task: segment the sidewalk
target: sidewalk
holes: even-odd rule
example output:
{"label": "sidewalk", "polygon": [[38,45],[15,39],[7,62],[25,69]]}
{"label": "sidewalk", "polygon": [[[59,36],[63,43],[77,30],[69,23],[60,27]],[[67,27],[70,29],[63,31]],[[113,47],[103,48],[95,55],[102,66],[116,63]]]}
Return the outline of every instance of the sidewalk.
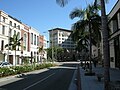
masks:
{"label": "sidewalk", "polygon": [[[100,83],[99,81],[98,81],[96,76],[86,76],[84,75],[85,71],[85,70],[80,67],[80,72],[81,80],[81,84],[82,90],[104,90],[104,85],[103,78]],[[110,71],[110,75],[111,81],[118,81],[119,80],[120,82],[120,70],[114,69],[111,68]],[[101,73],[104,74],[104,68],[100,66],[97,66],[95,69],[93,66],[93,72],[97,73]]]}

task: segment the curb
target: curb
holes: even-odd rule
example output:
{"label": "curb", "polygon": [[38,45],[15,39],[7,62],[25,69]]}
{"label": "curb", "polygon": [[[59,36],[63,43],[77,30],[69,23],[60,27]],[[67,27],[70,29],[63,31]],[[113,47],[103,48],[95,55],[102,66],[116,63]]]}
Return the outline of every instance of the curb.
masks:
{"label": "curb", "polygon": [[77,90],[76,80],[75,82],[76,78],[77,72],[77,68],[74,72],[71,82],[69,86],[69,89],[67,90]]}

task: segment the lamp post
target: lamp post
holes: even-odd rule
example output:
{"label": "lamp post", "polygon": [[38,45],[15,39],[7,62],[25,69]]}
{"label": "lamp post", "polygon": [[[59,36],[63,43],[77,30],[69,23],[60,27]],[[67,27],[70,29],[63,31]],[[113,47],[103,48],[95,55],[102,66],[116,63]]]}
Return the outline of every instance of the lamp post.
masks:
{"label": "lamp post", "polygon": [[52,31],[52,62],[54,58],[53,53],[54,53],[53,50],[53,28]]}

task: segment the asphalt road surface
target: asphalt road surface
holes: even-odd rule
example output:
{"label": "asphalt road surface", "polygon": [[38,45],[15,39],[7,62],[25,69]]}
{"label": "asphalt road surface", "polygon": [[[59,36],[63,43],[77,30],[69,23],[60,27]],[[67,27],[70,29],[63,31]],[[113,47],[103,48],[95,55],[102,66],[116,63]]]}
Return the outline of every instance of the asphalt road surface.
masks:
{"label": "asphalt road surface", "polygon": [[21,79],[10,83],[6,82],[6,84],[5,84],[1,86],[0,85],[0,90],[68,90],[70,84],[75,70],[76,68],[76,64],[72,63],[67,63],[65,64],[64,64],[58,67],[51,68],[48,70],[41,73],[32,74],[32,73],[28,75],[26,75],[20,78],[23,78]]}

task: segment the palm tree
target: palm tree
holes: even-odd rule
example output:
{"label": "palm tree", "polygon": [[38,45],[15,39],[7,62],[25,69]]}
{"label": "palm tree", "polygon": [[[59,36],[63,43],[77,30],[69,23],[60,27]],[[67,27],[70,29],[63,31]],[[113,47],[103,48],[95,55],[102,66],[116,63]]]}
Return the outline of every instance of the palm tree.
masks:
{"label": "palm tree", "polygon": [[90,50],[89,48],[90,52],[89,58],[90,62],[90,73],[92,73],[92,65],[91,61],[92,51],[92,41],[94,45],[95,44],[97,44],[93,42],[95,42],[94,36],[95,38],[95,34],[96,35],[100,37],[101,36],[100,33],[100,16],[98,14],[97,8],[96,8],[92,5],[87,5],[89,6],[85,9],[75,9],[75,10],[71,12],[70,17],[72,19],[77,18],[75,17],[79,17],[81,19],[78,21],[73,26],[73,30],[79,30],[81,33],[81,30],[84,34],[83,30],[84,32],[84,30],[89,32],[89,38],[87,36],[87,40],[88,38],[90,43]]}
{"label": "palm tree", "polygon": [[19,38],[19,33],[15,34],[14,33],[13,37],[10,37],[9,42],[9,44],[6,44],[5,47],[7,47],[12,50],[15,50],[15,67],[16,65],[16,51],[19,50],[20,45],[21,47],[21,42],[23,39],[24,38]]}
{"label": "palm tree", "polygon": [[82,56],[81,59],[84,60],[85,60],[85,68],[86,66],[86,62],[87,58],[85,58],[85,57],[89,50],[88,51],[89,41],[89,32],[87,31],[83,31],[81,34],[81,30],[73,30],[72,37],[73,41],[77,44],[75,50],[76,48],[76,51],[80,52]]}
{"label": "palm tree", "polygon": [[[73,31],[72,35],[72,39],[77,45],[76,46],[76,50],[80,52],[83,50],[87,50],[89,45],[89,32],[87,31],[83,31],[83,32],[80,30],[72,29]],[[74,28],[74,27],[73,26],[73,28]]]}
{"label": "palm tree", "polygon": [[110,54],[109,51],[110,53],[109,47],[109,43],[108,39],[109,33],[108,35],[109,32],[107,26],[107,19],[105,5],[105,1],[109,1],[107,0],[99,0],[100,2],[100,3],[96,0],[95,1],[95,5],[100,4],[101,6],[101,13],[102,27],[103,41],[103,49],[104,63],[104,80],[105,78],[104,83],[104,88],[105,90],[109,90],[110,75],[110,70],[109,72],[110,64]]}
{"label": "palm tree", "polygon": [[41,63],[42,62],[42,58],[45,52],[44,47],[43,49],[43,45],[40,47],[38,47],[38,52],[41,56],[40,55],[41,59]]}

